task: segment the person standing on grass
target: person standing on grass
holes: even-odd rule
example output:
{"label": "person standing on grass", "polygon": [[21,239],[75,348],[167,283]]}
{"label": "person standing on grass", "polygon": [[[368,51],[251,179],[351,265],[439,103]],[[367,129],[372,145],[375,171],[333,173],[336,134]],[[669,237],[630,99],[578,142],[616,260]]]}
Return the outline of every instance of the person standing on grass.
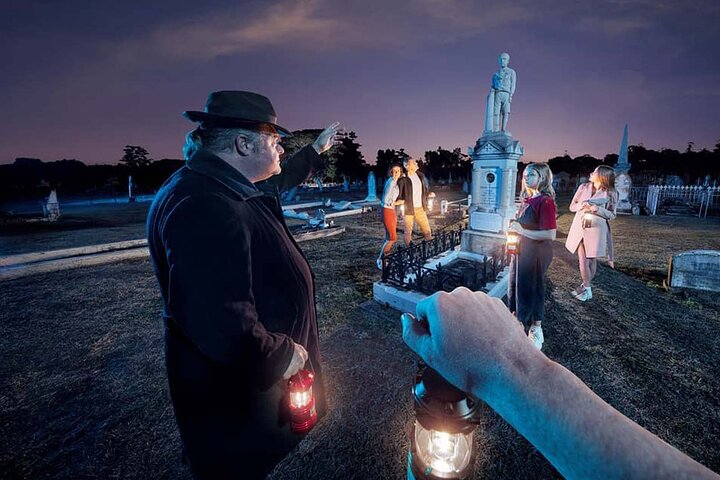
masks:
{"label": "person standing on grass", "polygon": [[516,220],[512,220],[509,226],[509,230],[520,234],[519,252],[511,259],[508,289],[508,307],[523,324],[529,325],[528,336],[537,349],[541,349],[544,341],[544,336],[541,325],[544,318],[545,304],[545,278],[546,272],[553,258],[552,242],[556,236],[556,215],[555,194],[552,184],[552,172],[546,163],[531,163],[524,170],[522,176],[522,205]]}
{"label": "person standing on grass", "polygon": [[404,220],[405,228],[404,235],[405,245],[409,246],[412,240],[412,234],[415,221],[419,226],[425,240],[431,240],[432,236],[428,218],[426,213],[427,209],[427,198],[435,195],[429,189],[427,178],[422,173],[418,171],[418,165],[416,160],[412,158],[407,158],[402,162],[408,174],[397,181],[399,189],[399,199],[404,202]]}
{"label": "person standing on grass", "polygon": [[287,403],[287,380],[304,367],[315,373],[314,393],[319,417],[326,411],[320,358],[314,282],[310,266],[284,222],[277,193],[305,181],[321,163],[320,155],[334,144],[338,123],[332,124],[311,144],[280,166],[280,138],[290,132],[277,125],[274,109],[268,98],[252,92],[222,91],[209,94],[205,112],[187,111],[183,116],[200,125],[187,135],[185,149],[186,165],[171,176],[156,195],[148,216],[148,243],[153,267],[161,288],[165,329],[165,355],[171,398],[187,462],[195,479],[210,480],[264,478],[302,438],[291,431]]}
{"label": "person standing on grass", "polygon": [[570,293],[577,299],[584,302],[592,299],[592,288],[591,283],[597,271],[597,258],[607,257],[611,267],[614,259],[613,243],[610,231],[609,220],[615,219],[618,200],[618,195],[614,187],[615,179],[615,173],[613,168],[605,165],[600,165],[590,174],[589,181],[579,186],[569,207],[575,214],[566,242],[566,247],[572,254],[577,251],[579,267],[582,282],[580,286]]}
{"label": "person standing on grass", "polygon": [[385,232],[385,241],[381,249],[380,254],[376,262],[378,269],[382,269],[385,256],[390,252],[395,241],[397,241],[397,225],[396,206],[404,203],[404,200],[398,200],[399,190],[397,183],[402,174],[402,167],[398,164],[392,164],[389,169],[387,174],[388,178],[383,189],[382,202],[382,219]]}

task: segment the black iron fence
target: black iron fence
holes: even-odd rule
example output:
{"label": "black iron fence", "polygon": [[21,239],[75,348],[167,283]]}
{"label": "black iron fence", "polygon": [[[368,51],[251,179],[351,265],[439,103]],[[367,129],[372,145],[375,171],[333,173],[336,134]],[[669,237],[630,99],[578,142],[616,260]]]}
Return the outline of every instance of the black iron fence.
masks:
{"label": "black iron fence", "polygon": [[433,239],[405,247],[400,246],[396,252],[386,256],[383,263],[382,282],[401,288],[418,291],[429,294],[439,291],[451,291],[461,285],[475,291],[483,290],[489,282],[493,281],[509,262],[503,248],[499,248],[493,255],[486,256],[482,262],[459,259],[451,265],[438,264],[434,269],[425,266],[429,259],[454,248],[461,243],[462,233],[466,226],[466,221],[457,225],[451,225],[435,233]]}

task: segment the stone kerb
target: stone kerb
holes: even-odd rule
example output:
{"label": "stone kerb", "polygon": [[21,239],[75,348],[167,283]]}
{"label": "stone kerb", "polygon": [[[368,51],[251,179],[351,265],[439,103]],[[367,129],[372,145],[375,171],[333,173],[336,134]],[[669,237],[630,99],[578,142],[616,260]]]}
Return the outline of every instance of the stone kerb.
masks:
{"label": "stone kerb", "polygon": [[671,288],[687,288],[711,291],[716,292],[720,292],[720,251],[714,250],[694,250],[673,255],[670,260],[668,275],[668,283]]}

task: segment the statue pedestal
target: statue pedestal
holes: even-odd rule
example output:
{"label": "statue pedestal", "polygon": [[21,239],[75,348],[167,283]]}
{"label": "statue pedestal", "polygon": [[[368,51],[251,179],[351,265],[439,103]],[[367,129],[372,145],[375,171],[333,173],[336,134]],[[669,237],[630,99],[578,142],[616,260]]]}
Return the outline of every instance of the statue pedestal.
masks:
{"label": "statue pedestal", "polygon": [[485,132],[473,148],[469,148],[469,154],[473,162],[471,194],[473,199],[469,209],[469,229],[463,233],[462,250],[483,255],[493,255],[505,242],[508,224],[516,215],[515,192],[517,173],[517,162],[525,152],[519,142],[513,139],[511,133],[502,132]]}

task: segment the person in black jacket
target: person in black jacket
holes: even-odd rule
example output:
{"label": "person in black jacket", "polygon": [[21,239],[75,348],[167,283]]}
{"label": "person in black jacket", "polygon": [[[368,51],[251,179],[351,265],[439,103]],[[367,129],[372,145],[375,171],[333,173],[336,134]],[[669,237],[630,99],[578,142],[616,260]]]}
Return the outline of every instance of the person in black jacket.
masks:
{"label": "person in black jacket", "polygon": [[418,166],[416,160],[412,158],[406,158],[403,163],[408,175],[398,179],[399,195],[398,200],[404,201],[404,221],[405,225],[404,238],[407,247],[411,242],[414,222],[418,223],[425,240],[430,240],[432,237],[431,230],[426,212],[427,210],[427,200],[429,196],[434,197],[434,193],[430,192],[427,179],[422,173],[418,171]]}
{"label": "person in black jacket", "polygon": [[161,288],[165,329],[165,355],[170,391],[185,455],[195,479],[263,478],[302,438],[290,430],[285,394],[287,379],[303,367],[314,372],[316,406],[320,417],[326,412],[316,316],[314,279],[309,264],[284,223],[278,192],[304,181],[319,164],[319,154],[333,146],[338,123],[326,128],[312,145],[304,148],[281,167],[279,157],[284,152],[278,141],[290,132],[276,124],[275,112],[268,98],[251,92],[222,91],[210,94],[204,112],[188,111],[183,115],[200,125],[188,134],[185,149],[186,165],[173,174],[157,193],[148,215],[148,242],[152,263]]}

